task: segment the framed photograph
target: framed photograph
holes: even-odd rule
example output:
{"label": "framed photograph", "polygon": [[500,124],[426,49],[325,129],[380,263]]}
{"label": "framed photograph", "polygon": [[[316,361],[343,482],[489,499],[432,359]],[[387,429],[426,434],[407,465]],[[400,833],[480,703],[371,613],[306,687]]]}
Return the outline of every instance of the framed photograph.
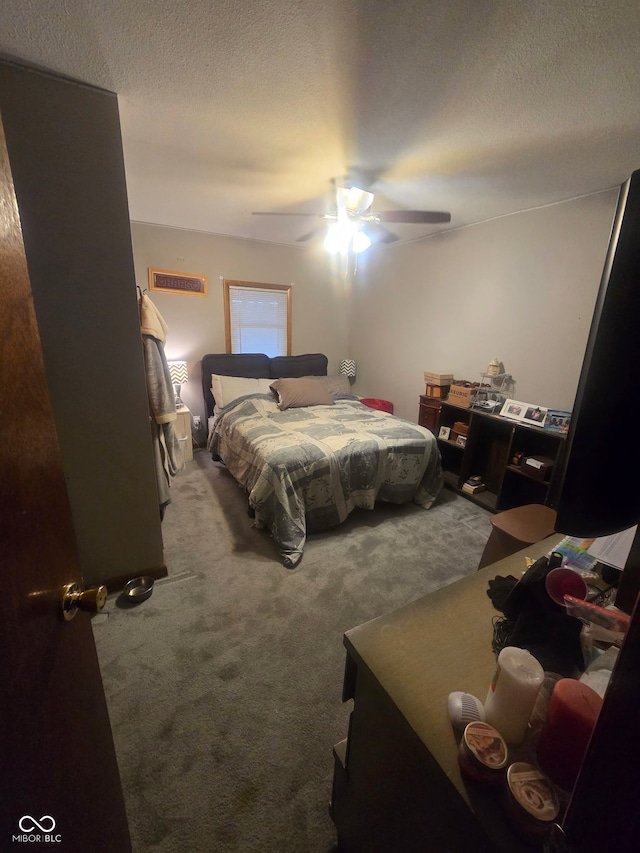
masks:
{"label": "framed photograph", "polygon": [[546,407],[538,406],[534,404],[508,399],[504,403],[500,412],[500,416],[512,419],[521,423],[534,426],[543,427],[548,410]]}
{"label": "framed photograph", "polygon": [[448,440],[450,437],[451,427],[441,426],[439,430],[438,438]]}
{"label": "framed photograph", "polygon": [[200,275],[167,270],[153,269],[149,268],[149,290],[154,291],[186,295],[207,296],[208,282],[206,275]]}
{"label": "framed photograph", "polygon": [[545,430],[560,433],[567,433],[569,429],[571,417],[571,412],[560,410],[549,409],[547,412],[544,425]]}
{"label": "framed photograph", "polygon": [[528,406],[521,420],[525,423],[536,426],[543,427],[548,409],[547,408],[538,406]]}
{"label": "framed photograph", "polygon": [[457,445],[461,447],[465,447],[466,446],[467,436],[465,435],[458,435],[456,439],[456,445]]}
{"label": "framed photograph", "polygon": [[526,411],[529,407],[529,404],[511,399],[507,399],[504,403],[500,412],[500,416],[510,418],[516,420],[522,420]]}

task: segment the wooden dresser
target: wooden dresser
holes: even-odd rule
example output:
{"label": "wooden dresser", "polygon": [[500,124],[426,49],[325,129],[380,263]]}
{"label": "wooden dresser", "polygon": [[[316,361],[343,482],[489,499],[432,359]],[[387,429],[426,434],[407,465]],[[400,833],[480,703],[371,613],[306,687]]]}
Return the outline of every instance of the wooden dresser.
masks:
{"label": "wooden dresser", "polygon": [[[464,690],[484,700],[496,662],[491,648],[492,620],[496,613],[486,593],[488,581],[497,575],[522,574],[525,555],[535,559],[555,548],[562,537],[556,534],[397,610],[346,632],[343,640],[347,651],[342,700],[354,700],[347,737],[334,747],[334,773],[331,808],[341,853],[466,853],[482,851],[513,853],[543,849],[524,845],[509,829],[497,793],[463,782],[457,759],[459,735],[450,724],[446,702],[451,691]],[[587,853],[636,853],[640,848],[640,741],[636,735],[640,699],[640,606],[636,606],[623,644],[562,825],[570,841],[547,849]]]}
{"label": "wooden dresser", "polygon": [[524,555],[536,558],[552,550],[561,537],[556,535],[395,611],[346,632],[344,642],[347,652],[342,700],[354,700],[347,738],[334,747],[334,773],[331,813],[338,832],[339,850],[347,853],[398,853],[503,851],[507,853],[536,849],[525,845],[508,829],[497,792],[466,785],[461,776],[457,759],[459,735],[451,725],[447,711],[448,693],[462,689],[484,700],[496,664],[492,646],[492,618],[497,614],[486,593],[488,581],[498,574],[519,576],[525,569]]}

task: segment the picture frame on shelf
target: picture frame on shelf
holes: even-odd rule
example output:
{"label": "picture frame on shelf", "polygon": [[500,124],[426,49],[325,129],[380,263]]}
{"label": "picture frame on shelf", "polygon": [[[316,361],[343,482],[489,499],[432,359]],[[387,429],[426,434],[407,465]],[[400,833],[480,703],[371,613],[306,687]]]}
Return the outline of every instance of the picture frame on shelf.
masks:
{"label": "picture frame on shelf", "polygon": [[522,422],[536,426],[543,427],[548,409],[545,407],[530,405],[526,409],[522,418]]}
{"label": "picture frame on shelf", "polygon": [[543,427],[548,409],[542,406],[515,400],[507,399],[503,405],[499,416],[514,420],[520,423],[534,426]]}
{"label": "picture frame on shelf", "polygon": [[567,411],[562,410],[548,409],[547,412],[544,424],[544,429],[553,432],[564,434],[568,433],[572,413]]}
{"label": "picture frame on shelf", "polygon": [[519,401],[511,399],[507,399],[504,403],[500,411],[500,416],[516,420],[522,420],[525,412],[529,408],[529,404]]}
{"label": "picture frame on shelf", "polygon": [[441,426],[439,430],[438,439],[449,440],[450,438],[451,427]]}
{"label": "picture frame on shelf", "polygon": [[467,440],[467,436],[465,435],[457,435],[455,444],[461,447],[465,447],[466,445]]}

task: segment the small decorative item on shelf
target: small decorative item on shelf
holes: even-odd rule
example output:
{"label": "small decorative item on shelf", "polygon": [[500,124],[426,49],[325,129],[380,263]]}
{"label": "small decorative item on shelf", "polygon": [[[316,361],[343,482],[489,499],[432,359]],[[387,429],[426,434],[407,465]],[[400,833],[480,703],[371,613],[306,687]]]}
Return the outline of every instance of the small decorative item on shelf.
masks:
{"label": "small decorative item on shelf", "polygon": [[486,400],[481,400],[476,404],[477,408],[481,409],[489,413],[494,413],[497,409],[501,407],[502,403],[500,400],[484,399]]}
{"label": "small decorative item on shelf", "polygon": [[486,375],[491,377],[495,377],[504,374],[504,365],[496,358],[491,361],[488,366],[486,371]]}
{"label": "small decorative item on shelf", "polygon": [[504,372],[504,364],[495,358],[487,367],[485,372],[481,374],[480,386],[473,405],[489,413],[496,413],[505,401],[507,389],[513,384],[512,376]]}
{"label": "small decorative item on shelf", "polygon": [[[465,422],[455,421],[451,430],[450,440],[461,446],[465,446],[468,432],[470,426]],[[464,439],[461,441],[458,439]]]}
{"label": "small decorative item on shelf", "polygon": [[549,457],[532,455],[523,457],[521,464],[521,469],[526,472],[529,476],[539,480],[545,481],[549,479],[555,461]]}

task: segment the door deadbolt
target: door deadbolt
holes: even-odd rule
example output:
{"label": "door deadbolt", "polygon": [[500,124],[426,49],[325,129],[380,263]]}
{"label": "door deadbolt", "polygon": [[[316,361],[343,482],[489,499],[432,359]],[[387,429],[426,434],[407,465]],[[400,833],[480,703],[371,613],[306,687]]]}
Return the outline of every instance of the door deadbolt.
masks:
{"label": "door deadbolt", "polygon": [[74,618],[79,609],[84,611],[96,613],[100,611],[104,608],[107,598],[108,592],[106,586],[102,585],[88,590],[82,590],[79,584],[75,583],[64,585],[63,591],[62,604],[62,608],[64,619],[68,621]]}

